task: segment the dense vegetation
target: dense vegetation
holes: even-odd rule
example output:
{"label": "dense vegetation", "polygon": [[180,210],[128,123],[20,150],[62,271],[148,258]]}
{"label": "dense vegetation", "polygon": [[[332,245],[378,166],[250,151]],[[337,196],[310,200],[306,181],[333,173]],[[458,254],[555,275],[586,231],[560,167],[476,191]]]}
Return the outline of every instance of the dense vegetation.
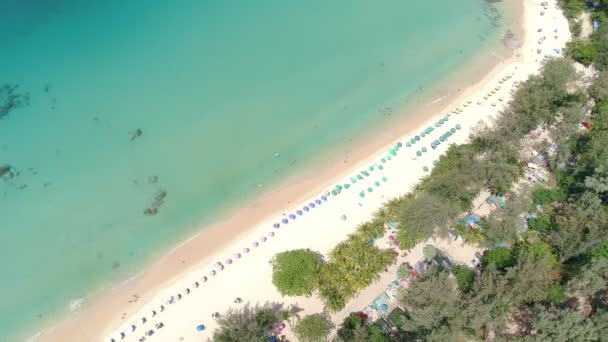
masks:
{"label": "dense vegetation", "polygon": [[282,319],[279,314],[270,304],[252,307],[248,304],[240,309],[231,309],[222,316],[218,318],[218,327],[213,334],[213,340],[217,342],[231,342],[254,341],[264,342],[268,341],[271,335],[273,326]]}
{"label": "dense vegetation", "polygon": [[309,294],[313,292],[318,286],[318,276],[322,261],[322,257],[318,254],[307,250],[299,249],[276,254],[271,261],[273,272],[272,282],[282,295],[295,296]]}
{"label": "dense vegetation", "polygon": [[314,314],[305,317],[297,323],[294,329],[294,333],[300,342],[323,342],[327,341],[334,326],[329,317],[325,314]]}

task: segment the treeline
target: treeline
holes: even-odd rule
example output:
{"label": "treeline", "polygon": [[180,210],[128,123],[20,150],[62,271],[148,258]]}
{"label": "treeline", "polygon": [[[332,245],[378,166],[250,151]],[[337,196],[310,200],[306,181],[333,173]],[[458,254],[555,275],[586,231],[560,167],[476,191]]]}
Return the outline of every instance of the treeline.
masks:
{"label": "treeline", "polygon": [[[568,56],[586,66],[593,65],[596,70],[604,71],[608,69],[608,1],[604,0],[599,0],[591,2],[587,2],[580,0],[562,0],[561,5],[570,21],[570,25],[573,35],[573,40],[567,44],[566,53]],[[590,36],[584,38],[580,37],[582,22],[577,19],[586,8],[586,4],[590,4],[589,9],[594,26],[597,25]],[[593,5],[594,2],[597,6]]]}

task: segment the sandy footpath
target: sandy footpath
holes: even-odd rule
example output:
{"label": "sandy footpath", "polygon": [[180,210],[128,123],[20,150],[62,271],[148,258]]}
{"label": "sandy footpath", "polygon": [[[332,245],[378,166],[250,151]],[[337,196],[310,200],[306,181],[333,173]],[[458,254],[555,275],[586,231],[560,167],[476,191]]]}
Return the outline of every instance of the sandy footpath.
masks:
{"label": "sandy footpath", "polygon": [[[259,220],[251,228],[210,233],[206,241],[218,241],[232,235],[232,243],[207,251],[201,246],[204,256],[196,260],[188,260],[187,271],[166,281],[171,272],[157,273],[166,277],[159,285],[138,293],[139,301],[135,304],[118,303],[110,299],[105,303],[98,303],[50,331],[38,336],[37,341],[115,341],[139,341],[148,330],[155,332],[144,341],[201,341],[211,337],[216,321],[210,316],[215,312],[224,312],[234,304],[234,298],[239,297],[253,303],[273,302],[297,306],[303,309],[299,316],[322,311],[324,305],[316,296],[310,297],[282,298],[272,285],[269,261],[275,253],[291,249],[306,248],[326,253],[360,224],[370,219],[373,212],[389,199],[405,194],[427,173],[422,167],[432,168],[434,163],[451,143],[465,143],[471,129],[481,120],[489,121],[509,101],[514,84],[537,72],[544,55],[557,56],[555,49],[562,49],[570,37],[567,21],[556,7],[555,0],[550,0],[546,10],[540,6],[541,1],[523,0],[524,4],[523,12],[524,42],[512,57],[497,65],[477,83],[460,92],[456,99],[441,105],[443,109],[418,128],[348,168],[348,172],[343,168],[331,182],[321,182],[317,179],[307,179],[314,191],[305,201],[291,202],[282,210]],[[347,305],[345,309],[332,316],[337,323],[350,312],[362,309],[381,291],[393,275],[383,274],[380,282],[374,284]],[[450,244],[444,241],[440,243],[451,257],[460,262],[470,260],[475,249],[458,243]],[[435,149],[431,148],[431,142],[457,125],[461,128]],[[329,195],[327,201],[321,198],[325,189],[331,190],[338,185],[350,184],[350,189],[345,189],[337,196]],[[430,125],[435,129],[411,147],[404,145]],[[210,273],[218,260],[226,266],[212,277]],[[421,243],[407,258],[408,262],[421,253]],[[403,145],[394,156],[387,151],[396,146],[400,141]],[[434,124],[449,113],[448,120],[439,127]],[[370,173],[361,180],[355,178],[365,169]],[[196,330],[198,324],[205,324],[206,330],[202,332]],[[246,210],[254,214],[258,208],[250,205]],[[413,159],[423,146],[428,151]],[[162,321],[163,327],[158,329],[154,326]],[[450,113],[458,107],[462,113]],[[321,201],[313,209],[309,204]],[[170,297],[174,298],[173,305],[167,302]],[[274,228],[274,223],[280,223],[280,228]],[[288,214],[294,214],[296,218],[292,220]],[[200,239],[203,234],[192,239]]]}

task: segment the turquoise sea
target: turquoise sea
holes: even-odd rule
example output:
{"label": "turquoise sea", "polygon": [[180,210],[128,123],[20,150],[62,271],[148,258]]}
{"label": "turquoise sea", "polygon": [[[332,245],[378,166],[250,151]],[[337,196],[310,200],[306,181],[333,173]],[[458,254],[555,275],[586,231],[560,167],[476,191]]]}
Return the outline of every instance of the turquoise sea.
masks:
{"label": "turquoise sea", "polygon": [[15,336],[67,311],[73,299],[84,297],[99,286],[131,276],[145,264],[193,233],[197,224],[210,221],[223,209],[257,192],[257,183],[272,185],[315,161],[315,156],[353,135],[360,135],[383,122],[385,109],[399,107],[419,95],[418,88],[434,85],[451,70],[464,66],[471,57],[500,43],[502,4],[490,4],[482,0],[379,0],[238,1],[230,0],[123,1],[45,0],[5,0],[0,3],[0,180],[0,341],[17,340]]}

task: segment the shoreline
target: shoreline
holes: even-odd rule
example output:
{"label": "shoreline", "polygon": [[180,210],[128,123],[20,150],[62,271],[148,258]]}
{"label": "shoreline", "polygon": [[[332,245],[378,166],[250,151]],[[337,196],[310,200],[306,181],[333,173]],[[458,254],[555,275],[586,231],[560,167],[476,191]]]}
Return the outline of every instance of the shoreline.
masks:
{"label": "shoreline", "polygon": [[[381,127],[365,134],[371,136],[364,144],[363,136],[355,138],[355,142],[331,152],[332,156],[346,156],[341,165],[332,165],[329,156],[324,156],[321,162],[286,179],[254,199],[225,210],[215,223],[204,226],[195,234],[146,267],[144,271],[110,289],[103,290],[100,296],[94,296],[81,310],[57,325],[53,331],[45,333],[36,340],[47,341],[63,340],[96,341],[121,325],[131,321],[120,320],[120,312],[126,312],[128,318],[140,309],[161,290],[192,272],[216,260],[215,255],[228,255],[233,241],[238,241],[259,230],[259,224],[280,215],[282,208],[288,209],[321,192],[374,160],[396,141],[412,132],[417,132],[423,124],[435,118],[448,108],[456,107],[486,86],[488,82],[511,66],[516,64],[520,58],[516,52],[512,56],[501,57],[489,54],[487,65],[473,67],[468,73],[458,69],[455,74],[438,83],[438,89],[445,83],[460,85],[462,90],[442,95],[429,103],[412,105],[413,109],[396,110],[397,114],[405,112],[411,114],[406,117],[387,121],[400,121],[391,127]],[[133,298],[133,293],[139,296],[138,303],[126,303]],[[282,228],[277,234],[288,236]],[[227,235],[231,240],[220,243]],[[477,71],[481,73],[480,77],[473,76]],[[518,32],[517,36],[522,40],[524,36]],[[228,219],[228,214],[235,214],[235,209],[237,214]],[[80,331],[79,336],[74,336],[74,331]],[[456,114],[455,119],[462,118]],[[120,311],[115,308],[125,308]]]}

